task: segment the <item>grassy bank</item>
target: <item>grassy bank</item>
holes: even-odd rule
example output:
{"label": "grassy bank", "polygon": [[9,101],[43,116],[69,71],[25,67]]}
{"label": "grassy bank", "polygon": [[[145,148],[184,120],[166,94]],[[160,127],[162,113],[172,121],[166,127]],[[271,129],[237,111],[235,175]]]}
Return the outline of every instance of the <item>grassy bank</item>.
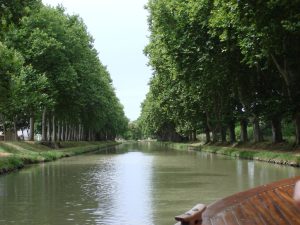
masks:
{"label": "grassy bank", "polygon": [[61,149],[53,149],[39,143],[29,142],[0,142],[0,174],[8,173],[14,170],[22,168],[26,165],[53,161],[64,157],[68,157],[85,153],[98,150],[102,148],[113,146],[119,144],[111,141],[109,142],[67,142],[60,145]]}
{"label": "grassy bank", "polygon": [[243,159],[255,160],[273,163],[280,164],[300,167],[300,154],[295,152],[272,151],[266,150],[250,149],[246,149],[239,147],[227,147],[215,146],[211,146],[207,145],[209,146],[203,146],[201,147],[201,151],[207,152],[235,157]]}
{"label": "grassy bank", "polygon": [[[224,155],[236,158],[246,159],[251,160],[255,160],[273,163],[294,166],[300,167],[300,153],[285,146],[281,147],[268,145],[269,144],[259,145],[255,144],[251,144],[235,146],[223,146],[207,145],[203,145],[200,143],[179,143],[165,142],[163,144],[170,148],[177,150],[186,150],[190,149],[217,154]],[[267,149],[260,149],[260,147],[264,147]]]}

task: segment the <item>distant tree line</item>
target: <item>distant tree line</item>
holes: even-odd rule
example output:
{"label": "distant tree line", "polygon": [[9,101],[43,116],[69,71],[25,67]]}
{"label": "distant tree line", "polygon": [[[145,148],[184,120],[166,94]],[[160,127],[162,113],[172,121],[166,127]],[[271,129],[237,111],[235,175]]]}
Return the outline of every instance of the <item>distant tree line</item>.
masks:
{"label": "distant tree line", "polygon": [[40,0],[5,0],[0,2],[0,130],[5,134],[9,131],[13,132],[17,141],[17,131],[30,128],[30,140],[34,140],[34,134],[41,134],[42,141],[50,141],[111,140],[127,130],[128,120],[124,114],[123,108],[115,94],[110,76],[106,68],[99,60],[98,54],[93,45],[93,38],[88,34],[86,26],[79,16],[66,14],[61,6],[54,8],[43,5]]}
{"label": "distant tree line", "polygon": [[131,121],[133,122],[129,122],[127,132],[123,134],[123,138],[127,140],[139,140],[143,138],[143,135],[139,125],[138,121]]}
{"label": "distant tree line", "polygon": [[[282,129],[284,123],[294,127],[295,144],[300,145],[300,1],[274,0],[255,1],[243,0],[149,0],[147,7],[150,13],[149,26],[151,32],[150,41],[144,52],[149,58],[149,63],[154,70],[150,83],[150,91],[142,105],[142,112],[139,122],[145,134],[154,134],[161,140],[180,140],[184,139],[195,140],[197,133],[205,133],[207,142],[234,142],[238,141],[245,142],[249,141],[248,127],[253,128],[253,140],[258,143],[264,139],[262,129],[269,126],[272,131],[272,141],[275,143],[284,141]],[[236,128],[240,129],[240,137],[236,136]]]}

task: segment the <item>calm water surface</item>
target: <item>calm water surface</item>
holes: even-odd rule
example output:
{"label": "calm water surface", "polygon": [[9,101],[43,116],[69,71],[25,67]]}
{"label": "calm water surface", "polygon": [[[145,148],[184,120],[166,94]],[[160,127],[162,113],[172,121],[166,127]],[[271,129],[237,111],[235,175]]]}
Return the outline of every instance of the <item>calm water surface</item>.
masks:
{"label": "calm water surface", "polygon": [[82,156],[64,159],[56,162],[33,166],[15,173],[0,177],[0,224],[7,225],[12,224],[23,225],[107,225],[166,225],[173,224],[173,217],[185,211],[198,203],[210,203],[228,195],[260,185],[281,179],[300,175],[300,169],[244,160],[236,160],[204,153],[194,152],[178,152],[165,149],[155,144],[127,145],[105,151]]}

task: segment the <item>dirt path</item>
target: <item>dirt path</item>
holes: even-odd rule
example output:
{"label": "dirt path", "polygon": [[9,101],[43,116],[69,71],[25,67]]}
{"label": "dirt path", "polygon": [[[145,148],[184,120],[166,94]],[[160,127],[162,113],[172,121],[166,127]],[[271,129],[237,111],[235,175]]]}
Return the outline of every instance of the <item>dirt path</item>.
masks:
{"label": "dirt path", "polygon": [[7,157],[11,155],[11,153],[0,152],[0,158],[3,157]]}

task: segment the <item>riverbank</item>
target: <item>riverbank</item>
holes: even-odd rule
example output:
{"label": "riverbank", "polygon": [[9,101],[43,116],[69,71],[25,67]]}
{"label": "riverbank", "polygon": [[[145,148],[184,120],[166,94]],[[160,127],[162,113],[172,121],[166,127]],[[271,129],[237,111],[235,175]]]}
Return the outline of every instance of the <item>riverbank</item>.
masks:
{"label": "riverbank", "polygon": [[61,143],[59,149],[53,149],[47,146],[43,145],[39,143],[31,142],[0,142],[0,175],[14,171],[22,168],[26,165],[53,161],[61,158],[73,156],[99,150],[99,149],[114,146],[120,144],[112,141],[107,142],[69,142]]}
{"label": "riverbank", "polygon": [[[257,144],[235,145],[230,146],[212,145],[204,145],[201,143],[181,143],[165,142],[161,144],[163,144],[170,148],[177,150],[193,150],[211,153],[216,154],[229,156],[234,158],[238,158],[252,160],[262,161],[272,163],[297,167],[300,167],[300,154],[299,150],[294,150],[285,145],[277,146],[279,145]],[[265,149],[262,148],[265,147]]]}

